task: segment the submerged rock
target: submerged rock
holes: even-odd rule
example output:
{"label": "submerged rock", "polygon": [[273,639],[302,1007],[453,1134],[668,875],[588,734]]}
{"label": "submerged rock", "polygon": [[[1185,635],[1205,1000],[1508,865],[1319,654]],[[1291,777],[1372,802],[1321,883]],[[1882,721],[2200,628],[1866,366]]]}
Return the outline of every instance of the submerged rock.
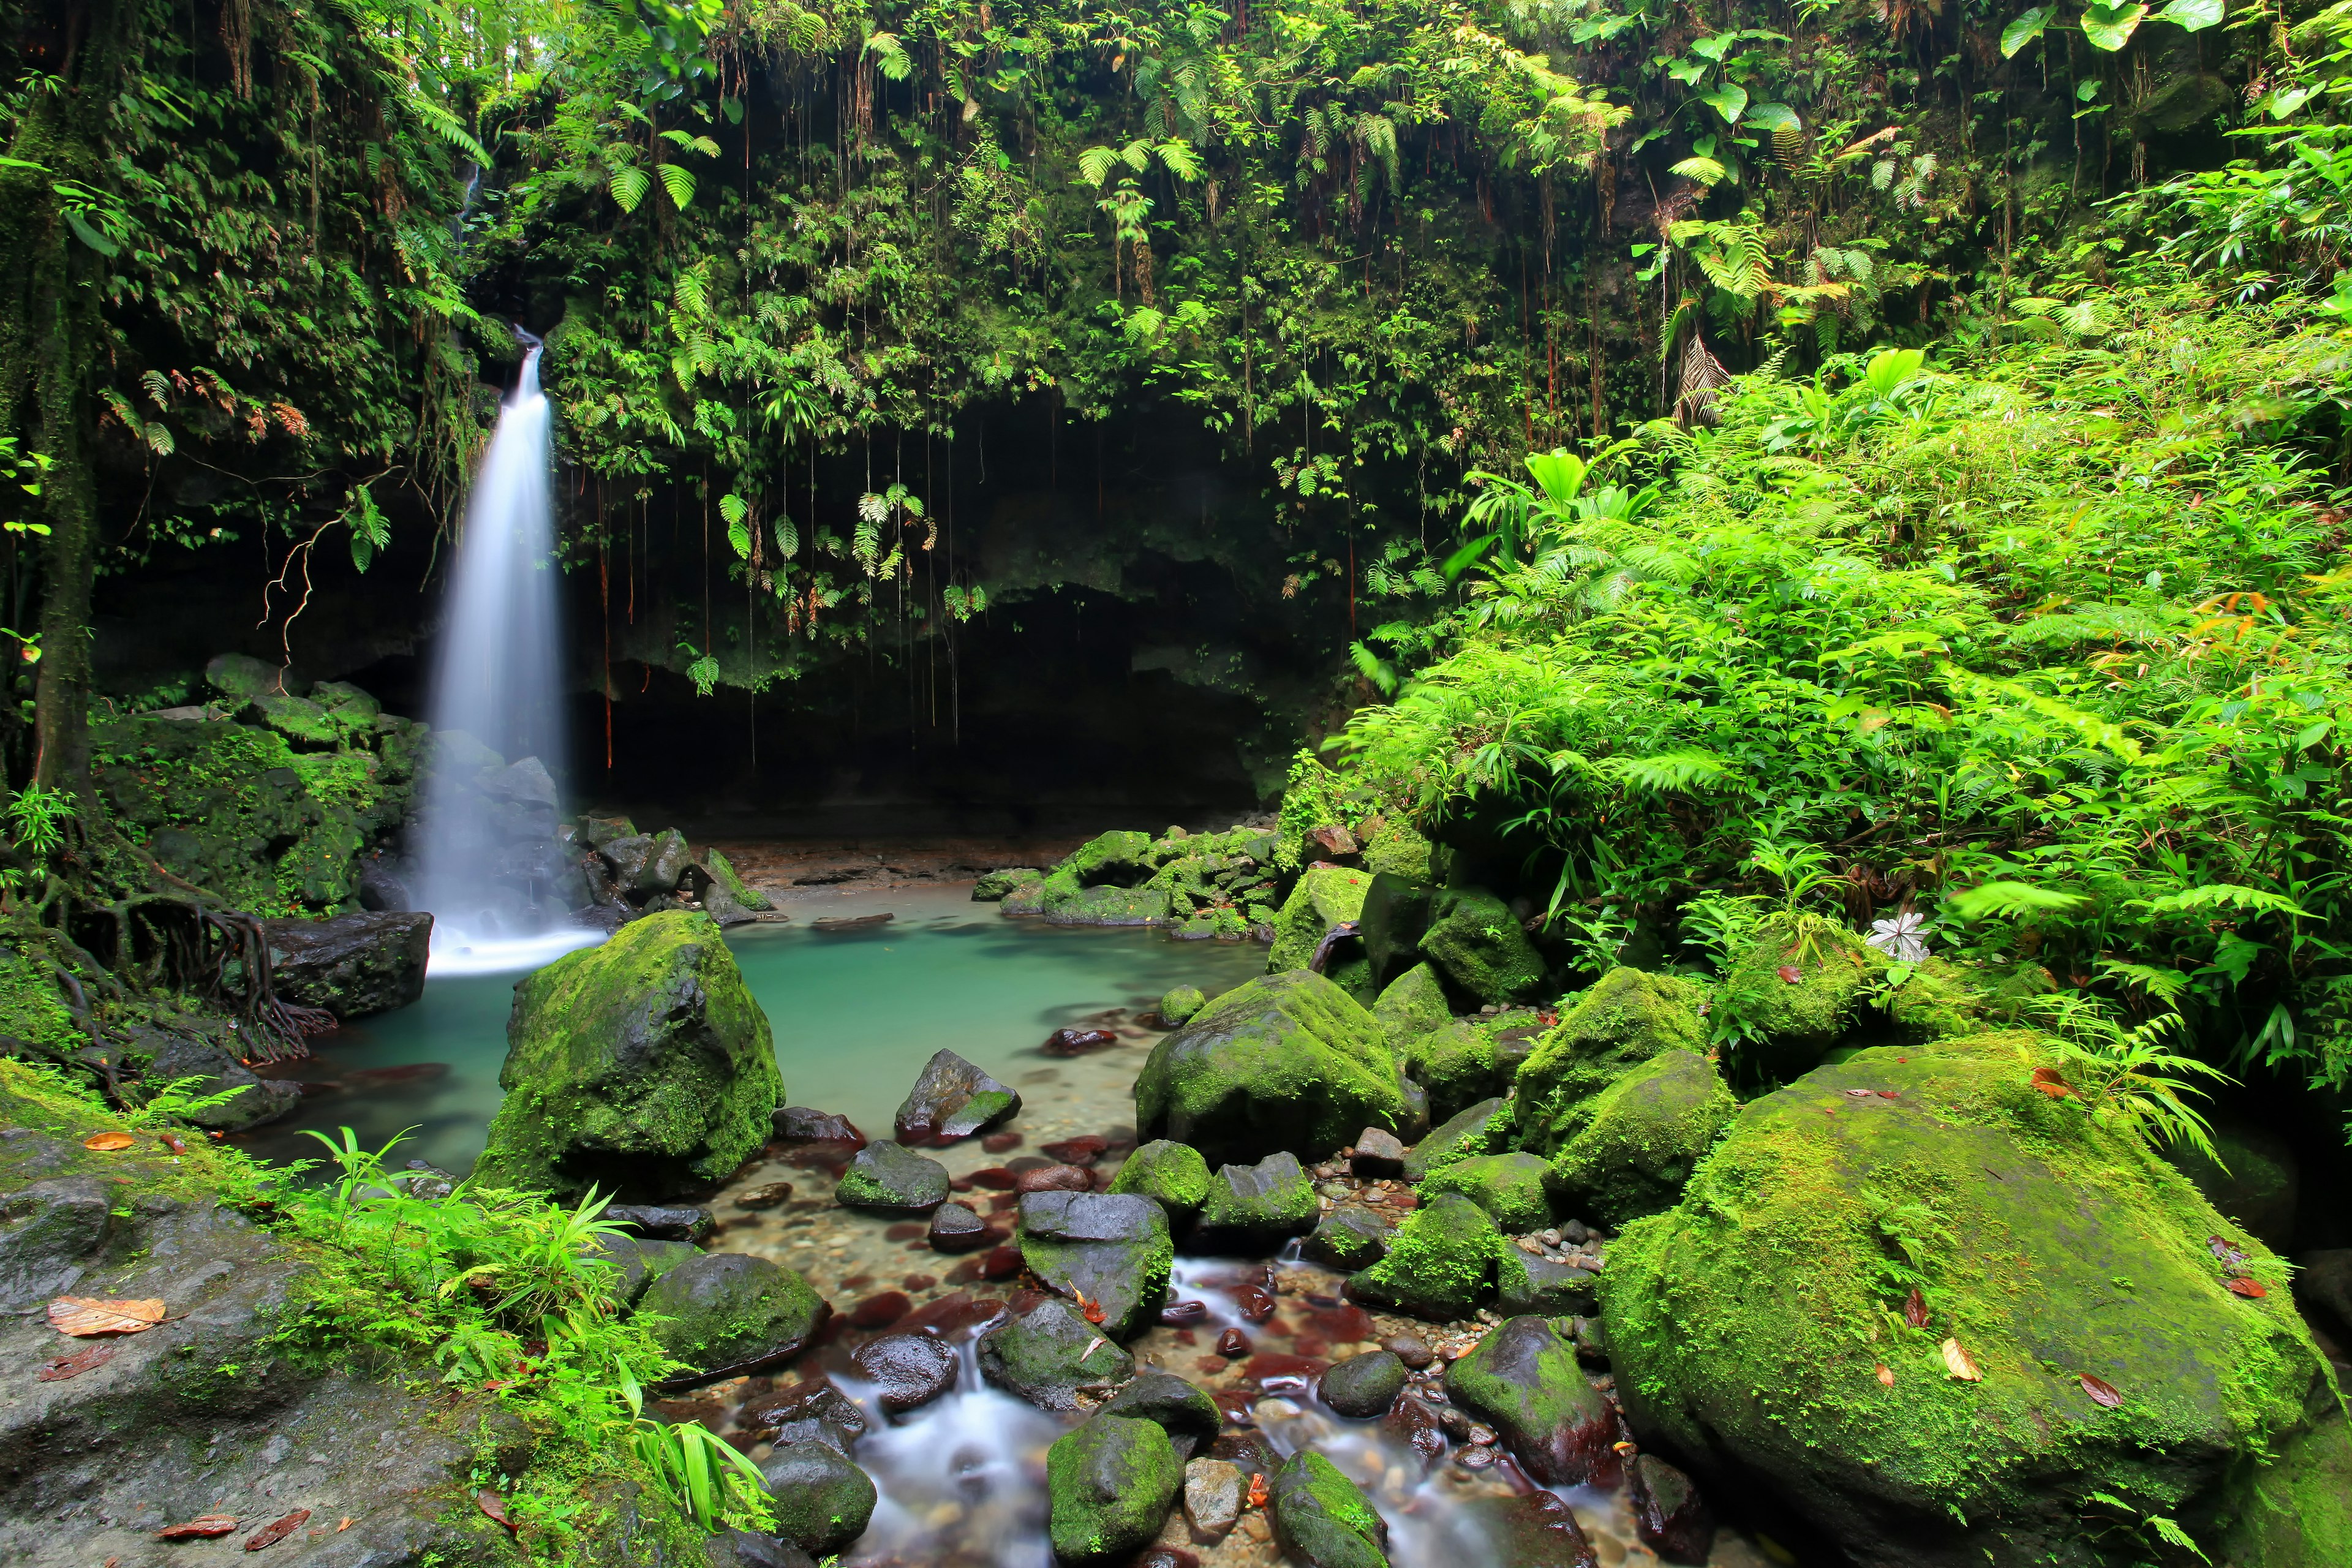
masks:
{"label": "submerged rock", "polygon": [[942,1202],[931,1214],[928,1233],[929,1243],[936,1250],[947,1253],[960,1253],[976,1250],[990,1244],[998,1236],[974,1210],[961,1203]]}
{"label": "submerged rock", "polygon": [[1125,1562],[1156,1537],[1182,1484],[1182,1466],[1160,1427],[1152,1422],[1101,1413],[1054,1442],[1047,1455],[1049,1532],[1056,1563],[1066,1568],[1089,1568]]}
{"label": "submerged rock", "polygon": [[668,1320],[653,1327],[654,1337],[666,1352],[692,1369],[696,1376],[747,1372],[781,1363],[803,1349],[829,1315],[829,1306],[798,1274],[766,1259],[743,1254],[705,1254],[677,1263],[648,1285],[637,1306],[638,1312]]}
{"label": "submerged rock", "polygon": [[1693,1170],[1731,1121],[1738,1104],[1713,1066],[1694,1051],[1671,1050],[1630,1071],[1588,1102],[1578,1113],[1584,1125],[1558,1152],[1551,1167],[1559,1184],[1585,1213],[1613,1227],[1668,1208],[1677,1201]]}
{"label": "submerged rock", "polygon": [[1420,939],[1421,952],[1462,993],[1486,1004],[1501,1004],[1527,997],[1541,986],[1545,973],[1543,962],[1519,922],[1497,896],[1480,889],[1455,889],[1439,892],[1433,900],[1431,923]]}
{"label": "submerged rock", "polygon": [[1546,1319],[1529,1316],[1512,1318],[1485,1335],[1470,1354],[1455,1361],[1448,1370],[1444,1389],[1455,1405],[1494,1426],[1528,1476],[1542,1485],[1613,1485],[1621,1469],[1613,1447],[1618,1436],[1616,1417],[1608,1402],[1580,1369],[1572,1342],[1561,1337]]}
{"label": "submerged rock", "polygon": [[[2304,1425],[2324,1368],[2284,1289],[2231,1291],[2228,1279],[2275,1269],[2266,1248],[2211,1209],[2184,1178],[2071,1103],[2040,1092],[2032,1068],[2053,1059],[2038,1037],[2021,1033],[1860,1051],[1745,1108],[1670,1212],[1633,1222],[1611,1247],[1599,1293],[1618,1391],[1636,1436],[1711,1473],[1761,1480],[1859,1564],[2013,1567],[2073,1550],[2082,1527],[2074,1504],[2093,1490],[2184,1500],[2204,1493],[2252,1450],[2282,1447]],[[1888,1269],[1890,1226],[1919,1249],[1924,1328],[1903,1323],[1908,1287]],[[1864,1321],[1883,1325],[1875,1345],[1843,1328]]]}
{"label": "submerged rock", "polygon": [[1471,1496],[1463,1504],[1497,1564],[1508,1564],[1512,1568],[1601,1568],[1601,1560],[1583,1533],[1570,1507],[1551,1491],[1536,1491],[1524,1496]]}
{"label": "submerged rock", "polygon": [[1668,1563],[1703,1565],[1707,1563],[1717,1526],[1711,1511],[1691,1478],[1656,1456],[1643,1452],[1626,1468],[1638,1538]]}
{"label": "submerged rock", "polygon": [[1316,1160],[1344,1145],[1366,1124],[1395,1128],[1404,1109],[1394,1058],[1372,1017],[1328,978],[1304,971],[1256,979],[1215,999],[1186,1026],[1156,1044],[1135,1084],[1139,1134],[1190,1143],[1213,1163],[1252,1163],[1279,1150]]}
{"label": "submerged rock", "polygon": [[1293,1456],[1273,1475],[1271,1511],[1276,1538],[1292,1561],[1307,1568],[1386,1568],[1387,1525],[1356,1485],[1321,1455],[1307,1449]]}
{"label": "submerged rock", "polygon": [[819,1559],[841,1551],[865,1533],[879,1497],[871,1478],[834,1447],[820,1442],[801,1442],[780,1447],[760,1468],[768,1487],[779,1535]]}
{"label": "submerged rock", "polygon": [[1350,1278],[1348,1290],[1356,1300],[1437,1321],[1449,1321],[1470,1316],[1487,1291],[1496,1255],[1497,1234],[1490,1217],[1467,1197],[1446,1193],[1414,1211],[1400,1228],[1385,1257]]}
{"label": "submerged rock", "polygon": [[500,1084],[506,1090],[475,1173],[485,1184],[574,1194],[593,1184],[608,1193],[656,1198],[724,1178],[764,1144],[782,1089],[767,1020],[752,998],[715,924],[707,916],[681,911],[653,915],[625,927],[602,946],[567,954],[518,984]]}
{"label": "submerged rock", "polygon": [[835,1201],[846,1206],[893,1212],[922,1213],[935,1208],[947,1199],[951,1183],[945,1167],[893,1142],[868,1145],[855,1156],[835,1189]]}
{"label": "submerged rock", "polygon": [[282,1001],[325,1009],[343,1020],[407,1006],[423,996],[433,919],[429,913],[358,913],[315,921],[272,919],[262,923],[269,955],[273,993]]}
{"label": "submerged rock", "polygon": [[1135,1194],[1153,1199],[1165,1208],[1172,1220],[1183,1221],[1198,1211],[1208,1198],[1212,1179],[1206,1162],[1198,1151],[1185,1144],[1160,1138],[1139,1146],[1129,1156],[1110,1183],[1108,1191],[1113,1194]]}
{"label": "submerged rock", "polygon": [[1021,1254],[1029,1269],[1050,1289],[1080,1300],[1101,1312],[1100,1330],[1114,1339],[1127,1340],[1154,1322],[1166,1295],[1173,1256],[1167,1217],[1157,1203],[1140,1195],[1041,1191],[1023,1195],[1019,1205]]}
{"label": "submerged rock", "polygon": [[896,1114],[895,1124],[898,1138],[904,1143],[947,1143],[984,1131],[1014,1115],[1022,1106],[1019,1093],[950,1050],[941,1049],[931,1057]]}
{"label": "submerged rock", "polygon": [[977,1347],[982,1378],[1042,1409],[1062,1411],[1076,1409],[1080,1389],[1109,1389],[1134,1376],[1133,1362],[1126,1352],[1063,1301],[1049,1299],[1022,1316],[1012,1318],[980,1338]]}

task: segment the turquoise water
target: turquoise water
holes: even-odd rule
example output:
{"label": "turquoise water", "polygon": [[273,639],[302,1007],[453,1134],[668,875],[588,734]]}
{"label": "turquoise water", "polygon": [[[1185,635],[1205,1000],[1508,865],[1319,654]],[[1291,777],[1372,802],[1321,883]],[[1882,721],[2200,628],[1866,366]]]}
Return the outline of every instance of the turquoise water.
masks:
{"label": "turquoise water", "polygon": [[[1169,986],[1191,983],[1212,995],[1262,971],[1265,949],[1254,943],[1178,942],[1153,931],[1054,928],[1031,920],[1006,920],[960,887],[845,896],[793,906],[791,922],[737,928],[728,940],[773,1031],[788,1102],[845,1114],[871,1135],[887,1135],[896,1109],[924,1061],[947,1047],[1006,1078],[1048,1064],[1035,1048],[1054,1030],[1109,1008],[1150,1009]],[[283,1159],[321,1152],[300,1130],[350,1126],[373,1147],[414,1125],[401,1155],[463,1172],[477,1159],[499,1100],[507,1019],[519,973],[436,978],[415,1006],[352,1025],[314,1042],[315,1057],[289,1075],[319,1087],[292,1116],[236,1141],[255,1153]],[[891,924],[835,934],[813,930],[814,920],[890,912]]]}

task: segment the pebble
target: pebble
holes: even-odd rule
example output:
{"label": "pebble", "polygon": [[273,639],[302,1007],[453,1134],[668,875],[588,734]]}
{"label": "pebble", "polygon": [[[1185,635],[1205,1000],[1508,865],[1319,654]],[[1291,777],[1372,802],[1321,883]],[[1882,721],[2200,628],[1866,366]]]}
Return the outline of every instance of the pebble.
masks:
{"label": "pebble", "polygon": [[1212,1458],[1193,1458],[1185,1465],[1183,1507],[1188,1522],[1199,1535],[1219,1540],[1234,1528],[1241,1517],[1245,1479],[1239,1467],[1228,1461]]}
{"label": "pebble", "polygon": [[1408,1367],[1417,1370],[1428,1367],[1433,1360],[1433,1353],[1426,1342],[1416,1336],[1401,1334],[1381,1341],[1381,1348],[1398,1355]]}
{"label": "pebble", "polygon": [[1470,1470],[1479,1470],[1491,1467],[1496,1461],[1497,1457],[1493,1447],[1472,1447],[1464,1449],[1457,1454],[1455,1462],[1463,1468]]}

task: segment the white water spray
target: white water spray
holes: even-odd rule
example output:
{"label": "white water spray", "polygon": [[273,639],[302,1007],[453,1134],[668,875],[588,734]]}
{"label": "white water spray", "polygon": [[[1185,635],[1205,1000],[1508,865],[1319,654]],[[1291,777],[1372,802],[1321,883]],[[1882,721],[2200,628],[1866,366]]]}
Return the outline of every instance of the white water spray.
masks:
{"label": "white water spray", "polygon": [[539,381],[541,343],[525,334],[528,348],[515,391],[502,410],[472,492],[452,574],[429,700],[436,750],[418,824],[418,903],[436,916],[430,970],[438,974],[527,968],[596,938],[569,923],[562,858],[553,839],[558,808],[552,777],[537,760],[563,758],[551,476],[550,408]]}

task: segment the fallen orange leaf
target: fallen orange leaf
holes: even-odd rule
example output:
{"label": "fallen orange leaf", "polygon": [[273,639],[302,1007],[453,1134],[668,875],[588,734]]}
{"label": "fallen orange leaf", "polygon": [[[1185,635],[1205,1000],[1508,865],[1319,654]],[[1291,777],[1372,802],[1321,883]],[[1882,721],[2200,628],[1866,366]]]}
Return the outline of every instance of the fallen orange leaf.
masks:
{"label": "fallen orange leaf", "polygon": [[1263,1509],[1270,1500],[1271,1494],[1265,1476],[1261,1473],[1253,1473],[1250,1479],[1247,1495],[1248,1506]]}
{"label": "fallen orange leaf", "polygon": [[110,1131],[94,1134],[83,1141],[83,1147],[99,1152],[116,1152],[131,1147],[135,1141],[131,1135],[121,1131]]}
{"label": "fallen orange leaf", "polygon": [[484,1488],[476,1491],[475,1500],[479,1510],[496,1522],[512,1531],[515,1526],[507,1510],[503,1499],[493,1489]]}
{"label": "fallen orange leaf", "polygon": [[84,1349],[73,1354],[44,1363],[36,1373],[37,1381],[45,1382],[65,1381],[102,1364],[112,1357],[120,1347],[118,1342],[109,1341]]}
{"label": "fallen orange leaf", "polygon": [[60,1332],[77,1337],[142,1332],[163,1321],[166,1311],[162,1300],[107,1300],[69,1296],[54,1299],[47,1306],[47,1321]]}
{"label": "fallen orange leaf", "polygon": [[1884,1386],[1892,1387],[1895,1382],[1895,1376],[1890,1368],[1881,1363],[1875,1369],[1875,1375],[1878,1382]]}
{"label": "fallen orange leaf", "polygon": [[348,1516],[343,1516],[336,1528],[337,1532],[341,1532],[349,1529],[353,1521]]}
{"label": "fallen orange leaf", "polygon": [[2118,1407],[2122,1402],[2122,1396],[2118,1391],[2105,1381],[2091,1374],[2080,1374],[2078,1380],[2084,1392],[2096,1403],[2105,1407],[2111,1408]]}
{"label": "fallen orange leaf", "polygon": [[184,1522],[169,1526],[157,1532],[157,1539],[167,1540],[214,1538],[233,1532],[239,1521],[237,1516],[227,1514],[206,1514]]}
{"label": "fallen orange leaf", "polygon": [[310,1510],[298,1510],[257,1530],[243,1542],[244,1551],[254,1552],[273,1545],[291,1533],[310,1517]]}
{"label": "fallen orange leaf", "polygon": [[1982,1373],[1967,1352],[1961,1347],[1956,1339],[1948,1338],[1942,1342],[1940,1349],[1949,1377],[1957,1380],[1978,1382],[1982,1380]]}
{"label": "fallen orange leaf", "polygon": [[2267,1295],[2266,1289],[2258,1281],[2248,1276],[2240,1276],[2230,1279],[2225,1285],[2231,1293],[2249,1299],[2261,1299]]}
{"label": "fallen orange leaf", "polygon": [[184,1140],[174,1133],[165,1132],[159,1135],[159,1142],[174,1155],[184,1155],[188,1149]]}

